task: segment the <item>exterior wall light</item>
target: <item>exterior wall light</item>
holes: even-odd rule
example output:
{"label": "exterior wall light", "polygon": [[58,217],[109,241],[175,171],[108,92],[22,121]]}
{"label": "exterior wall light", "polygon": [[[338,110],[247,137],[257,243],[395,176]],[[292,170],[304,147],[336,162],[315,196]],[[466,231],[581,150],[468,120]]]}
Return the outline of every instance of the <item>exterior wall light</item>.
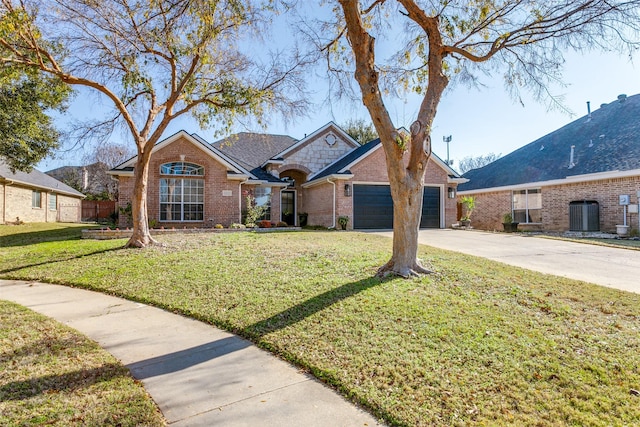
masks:
{"label": "exterior wall light", "polygon": [[448,198],[452,199],[455,198],[455,189],[452,187],[448,187]]}
{"label": "exterior wall light", "polygon": [[344,186],[344,195],[347,197],[351,197],[352,193],[351,185],[348,183],[347,182]]}

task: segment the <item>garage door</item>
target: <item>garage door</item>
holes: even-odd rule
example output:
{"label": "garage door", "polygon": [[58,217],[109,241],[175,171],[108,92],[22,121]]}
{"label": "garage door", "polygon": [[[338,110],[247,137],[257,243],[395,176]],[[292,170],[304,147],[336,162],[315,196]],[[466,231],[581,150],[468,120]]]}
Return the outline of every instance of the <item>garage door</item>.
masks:
{"label": "garage door", "polygon": [[[354,221],[354,229],[389,229],[393,228],[393,205],[389,185],[353,185]],[[424,187],[422,216],[420,228],[440,228],[440,189],[437,187]]]}

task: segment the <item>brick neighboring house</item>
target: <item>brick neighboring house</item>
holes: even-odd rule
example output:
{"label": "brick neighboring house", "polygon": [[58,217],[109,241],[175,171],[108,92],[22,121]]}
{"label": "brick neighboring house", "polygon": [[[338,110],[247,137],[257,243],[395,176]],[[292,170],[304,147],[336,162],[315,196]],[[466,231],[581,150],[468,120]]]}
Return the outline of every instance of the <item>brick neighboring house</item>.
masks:
{"label": "brick neighboring house", "polygon": [[4,161],[0,159],[0,210],[1,214],[0,223],[5,224],[19,221],[28,222],[81,222],[81,201],[84,195],[63,183],[35,169],[28,173],[19,171],[12,172]]}
{"label": "brick neighboring house", "polygon": [[[240,133],[210,144],[196,135],[182,131],[158,143],[153,149],[149,174],[148,205],[149,218],[166,227],[210,227],[218,223],[225,226],[242,221],[242,212],[246,207],[246,194],[252,195],[258,203],[268,206],[266,218],[275,223],[283,221],[290,225],[300,225],[300,221],[306,219],[307,224],[336,227],[338,216],[349,217],[348,228],[392,228],[392,206],[384,154],[378,139],[361,146],[335,124],[331,122],[300,140],[282,135]],[[423,227],[443,227],[455,221],[456,205],[454,196],[458,183],[465,181],[435,155],[429,163],[425,184],[425,208],[423,212]],[[119,179],[120,196],[118,202],[122,208],[131,202],[135,157],[109,171]],[[120,217],[120,226],[125,226],[126,218]]]}
{"label": "brick neighboring house", "polygon": [[620,204],[620,195],[629,195],[630,205],[627,209],[627,224],[638,229],[638,197],[640,190],[640,94],[629,97],[621,94],[617,100],[608,104],[602,104],[600,108],[537,140],[481,168],[469,171],[463,176],[470,181],[460,186],[458,196],[475,196],[476,208],[472,217],[472,224],[475,228],[500,231],[503,215],[511,212],[520,230],[576,231],[591,231],[616,232],[616,226],[624,222],[624,208]]}

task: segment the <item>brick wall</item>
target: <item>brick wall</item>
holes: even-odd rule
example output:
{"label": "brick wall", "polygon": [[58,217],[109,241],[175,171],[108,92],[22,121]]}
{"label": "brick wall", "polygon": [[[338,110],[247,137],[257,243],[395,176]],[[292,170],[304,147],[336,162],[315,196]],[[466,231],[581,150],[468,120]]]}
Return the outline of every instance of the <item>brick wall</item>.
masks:
{"label": "brick wall", "polygon": [[5,206],[4,203],[6,192],[6,186],[4,183],[0,183],[0,214],[1,212],[0,219],[0,224],[4,224],[7,220],[9,220],[6,216]]}
{"label": "brick wall", "polygon": [[318,225],[328,227],[333,226],[333,187],[331,183],[326,183],[305,189],[304,196],[304,205],[308,214],[308,225]]}
{"label": "brick wall", "polygon": [[[478,229],[495,231],[503,230],[502,222],[504,214],[511,212],[511,191],[505,191],[501,192],[493,192],[473,195],[476,200],[475,209],[471,216],[471,225]],[[459,202],[461,196],[457,197]],[[544,190],[543,192],[543,200],[544,198]]]}
{"label": "brick wall", "polygon": [[63,195],[59,194],[57,198],[58,209],[57,218],[58,222],[66,222],[73,223],[81,221],[81,213],[82,209],[81,204],[81,199]]}
{"label": "brick wall", "polygon": [[41,208],[32,208],[32,197],[33,189],[19,186],[3,184],[0,193],[0,204],[3,214],[0,218],[5,222],[15,222],[17,218],[24,222],[80,222],[80,199],[69,196],[57,194],[57,205],[55,210],[49,210],[49,198],[51,194],[41,190]]}
{"label": "brick wall", "polygon": [[[623,224],[623,207],[619,205],[619,194],[630,194],[632,204],[638,204],[636,193],[640,188],[640,176],[627,178],[610,179],[581,183],[574,183],[561,185],[542,187],[542,220],[541,229],[549,231],[568,231],[570,227],[569,220],[569,206],[572,201],[593,200],[599,203],[599,213],[600,231],[615,233],[617,224]],[[476,199],[476,208],[472,216],[472,227],[487,230],[502,230],[502,216],[506,213],[511,211],[511,191],[472,194]],[[638,228],[638,214],[628,214],[627,223],[633,228]]]}
{"label": "brick wall", "polygon": [[[157,221],[158,226],[182,228],[203,227],[211,227],[218,223],[226,227],[240,221],[240,201],[241,189],[240,181],[227,180],[227,168],[188,140],[182,138],[154,152],[151,158],[149,169],[147,200],[149,220]],[[184,222],[174,221],[160,221],[160,200],[159,195],[160,167],[163,163],[181,161],[181,156],[184,156],[184,162],[193,163],[204,166],[204,176],[195,179],[204,179],[204,220]],[[125,207],[132,200],[134,177],[119,177],[119,194],[118,207]],[[120,214],[119,223],[120,227],[130,226],[125,215]],[[169,178],[173,176],[165,176]]]}

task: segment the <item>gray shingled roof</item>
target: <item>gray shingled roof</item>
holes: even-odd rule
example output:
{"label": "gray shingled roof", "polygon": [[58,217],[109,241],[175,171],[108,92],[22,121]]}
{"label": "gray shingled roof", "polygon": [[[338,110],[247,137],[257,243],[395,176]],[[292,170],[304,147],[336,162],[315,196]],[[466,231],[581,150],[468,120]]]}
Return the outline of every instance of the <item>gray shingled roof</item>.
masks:
{"label": "gray shingled roof", "polygon": [[[563,179],[569,176],[607,172],[640,169],[640,94],[603,105],[589,116],[584,116],[553,132],[483,167],[469,171],[462,175],[470,181],[459,186],[459,191],[471,190]],[[573,164],[570,168],[571,146],[574,146]]]}
{"label": "gray shingled roof", "polygon": [[247,169],[251,171],[255,168],[259,168],[268,160],[297,142],[297,140],[289,136],[264,134],[241,132],[215,142],[212,145],[226,155],[241,163]]}
{"label": "gray shingled roof", "polygon": [[80,197],[84,197],[84,195],[71,187],[38,170],[34,169],[29,173],[16,170],[16,173],[12,172],[6,163],[0,158],[0,179],[2,179],[41,189],[49,190],[52,192],[65,194]]}

